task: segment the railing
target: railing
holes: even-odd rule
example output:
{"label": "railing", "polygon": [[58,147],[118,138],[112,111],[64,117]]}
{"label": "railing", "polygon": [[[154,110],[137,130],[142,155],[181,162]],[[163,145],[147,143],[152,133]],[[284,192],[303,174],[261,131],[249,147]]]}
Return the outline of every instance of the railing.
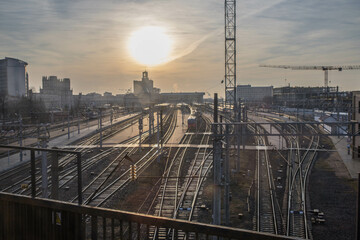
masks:
{"label": "railing", "polygon": [[[297,239],[294,238],[263,233],[240,229],[185,221],[115,210],[78,205],[47,199],[39,199],[6,193],[0,193],[0,239],[34,239],[38,240],[43,239],[186,239],[285,239]],[[153,234],[156,227],[166,229],[165,234],[162,236]]]}
{"label": "railing", "polygon": [[51,166],[52,182],[52,199],[58,199],[59,178],[58,169],[58,154],[69,154],[76,155],[77,165],[77,187],[78,197],[77,195],[79,205],[83,204],[82,203],[82,175],[81,156],[81,152],[68,150],[64,150],[55,148],[44,148],[24,147],[4,145],[0,145],[0,149],[3,148],[23,150],[30,150],[30,164],[31,186],[31,195],[34,199],[36,195],[36,162],[35,151],[55,153],[55,157],[52,162]]}

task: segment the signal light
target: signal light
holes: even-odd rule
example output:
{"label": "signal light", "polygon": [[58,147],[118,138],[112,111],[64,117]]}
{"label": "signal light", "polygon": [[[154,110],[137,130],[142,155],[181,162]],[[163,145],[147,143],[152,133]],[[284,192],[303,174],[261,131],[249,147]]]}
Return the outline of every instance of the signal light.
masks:
{"label": "signal light", "polygon": [[136,180],[137,178],[136,165],[130,165],[130,174],[131,180]]}

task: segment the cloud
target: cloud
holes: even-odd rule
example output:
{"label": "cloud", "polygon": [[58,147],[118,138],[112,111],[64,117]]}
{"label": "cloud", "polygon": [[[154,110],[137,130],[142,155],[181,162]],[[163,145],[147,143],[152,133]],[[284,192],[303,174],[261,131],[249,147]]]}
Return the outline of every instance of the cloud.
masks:
{"label": "cloud", "polygon": [[179,53],[175,55],[170,57],[166,62],[170,62],[188,55],[190,54],[197,49],[200,44],[201,44],[213,35],[214,35],[220,32],[218,31],[220,30],[216,30],[212,32],[211,33],[204,36],[198,40],[189,45],[189,46]]}
{"label": "cloud", "polygon": [[[179,53],[174,55],[169,58],[166,62],[170,62],[188,55],[190,54],[194,51],[204,42],[211,37],[215,35],[217,35],[223,32],[224,28],[222,27],[212,31],[211,33],[207,34],[196,41],[192,43],[186,48]],[[244,19],[261,13],[283,2],[285,2],[285,0],[279,0],[267,5],[266,5],[262,7],[248,13],[244,15],[240,15],[240,19]]]}
{"label": "cloud", "polygon": [[[103,91],[118,88],[113,85],[131,85],[131,80],[138,78],[143,68],[129,57],[126,47],[126,42],[131,32],[145,25],[159,25],[168,29],[176,44],[173,55],[169,59],[168,63],[151,69],[156,81],[162,89],[173,89],[174,84],[181,82],[178,86],[179,90],[202,90],[204,85],[214,86],[224,74],[224,2],[216,0],[184,0],[180,1],[150,0],[107,0],[103,1],[87,0],[29,0],[25,1],[15,0],[10,1],[0,0],[0,51],[3,56],[16,57],[29,62],[28,68],[31,78],[31,85],[40,86],[42,75],[58,75],[62,77],[71,76],[74,92]],[[306,0],[302,1],[280,0],[273,1],[257,0],[237,1],[237,59],[238,83],[256,82],[258,84],[283,84],[283,72],[277,70],[261,69],[256,66],[263,63],[272,64],[320,65],[359,64],[360,34],[360,0],[328,0],[325,5],[320,1]],[[344,86],[359,86],[358,79],[359,71],[354,71],[350,74],[344,71],[340,76],[343,80]],[[287,71],[287,78],[301,83],[310,76],[304,73]],[[314,77],[319,76],[313,72]]]}

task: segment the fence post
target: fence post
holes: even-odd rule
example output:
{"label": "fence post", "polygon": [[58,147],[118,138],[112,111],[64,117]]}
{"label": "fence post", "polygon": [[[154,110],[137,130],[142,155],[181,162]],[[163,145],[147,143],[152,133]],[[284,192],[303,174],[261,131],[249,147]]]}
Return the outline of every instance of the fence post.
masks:
{"label": "fence post", "polygon": [[358,182],[357,197],[356,214],[356,239],[359,240],[360,240],[360,173],[358,173]]}
{"label": "fence post", "polygon": [[57,153],[53,153],[53,157],[51,167],[51,198],[57,200],[58,200],[58,189],[59,185],[58,162],[58,153],[56,152]]}
{"label": "fence post", "polygon": [[81,158],[81,153],[79,152],[76,154],[77,158],[77,165],[78,181],[78,204],[81,205],[82,205],[82,175]]}
{"label": "fence post", "polygon": [[36,186],[35,175],[36,171],[35,166],[35,151],[33,150],[31,150],[31,189],[32,187],[31,192],[32,198],[35,198],[36,196]]}

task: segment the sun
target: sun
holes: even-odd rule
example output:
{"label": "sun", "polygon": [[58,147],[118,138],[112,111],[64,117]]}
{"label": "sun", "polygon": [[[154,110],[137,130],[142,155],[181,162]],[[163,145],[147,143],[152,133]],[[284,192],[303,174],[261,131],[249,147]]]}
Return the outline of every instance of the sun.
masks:
{"label": "sun", "polygon": [[131,55],[136,61],[147,66],[152,66],[161,64],[167,62],[169,58],[171,51],[172,45],[172,41],[170,37],[166,33],[165,29],[161,27],[150,26],[144,27],[132,33],[129,40],[128,44],[128,48]]}

